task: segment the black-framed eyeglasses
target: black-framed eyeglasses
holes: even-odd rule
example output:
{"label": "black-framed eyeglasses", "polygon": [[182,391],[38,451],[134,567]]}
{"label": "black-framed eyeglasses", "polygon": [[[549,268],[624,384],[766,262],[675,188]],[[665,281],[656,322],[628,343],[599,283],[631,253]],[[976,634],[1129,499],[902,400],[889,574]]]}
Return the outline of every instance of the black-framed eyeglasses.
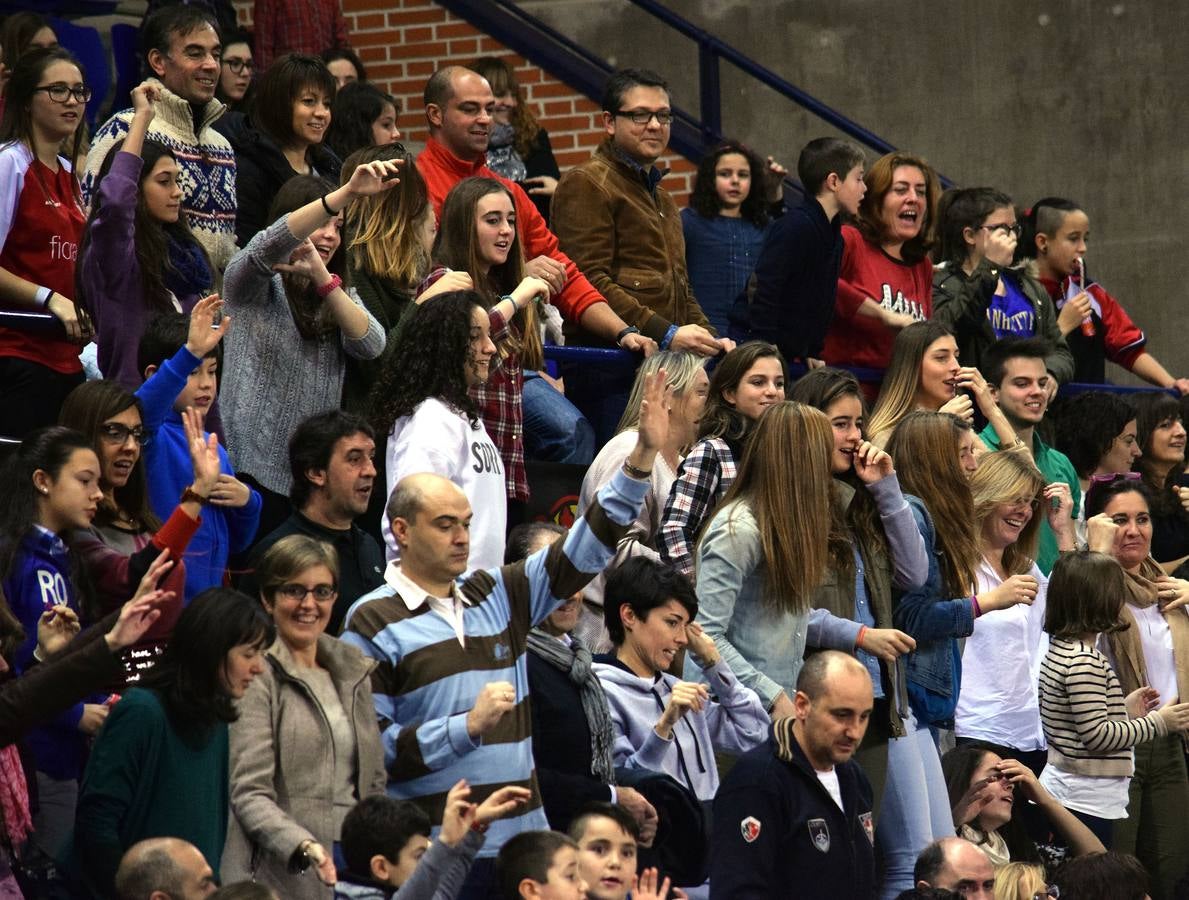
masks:
{"label": "black-framed eyeglasses", "polygon": [[239,75],[246,69],[250,72],[254,72],[256,67],[254,61],[250,59],[228,58],[225,57],[220,61],[229,68],[232,73]]}
{"label": "black-framed eyeglasses", "polygon": [[1001,223],[993,225],[981,225],[980,228],[995,232],[997,231],[1005,235],[1011,234],[1018,239],[1022,233],[1022,227],[1018,224]]}
{"label": "black-framed eyeglasses", "polygon": [[276,593],[288,600],[295,602],[301,602],[307,594],[312,594],[317,601],[325,602],[334,599],[337,595],[337,589],[334,585],[326,584],[320,584],[308,589],[303,585],[296,583],[286,583],[276,588]]}
{"label": "black-framed eyeglasses", "polygon": [[65,103],[71,95],[80,103],[88,103],[92,96],[92,90],[86,86],[73,87],[63,83],[56,83],[50,85],[35,87],[32,92],[46,92],[52,102]]}
{"label": "black-framed eyeglasses", "polygon": [[131,437],[138,445],[143,446],[149,442],[149,434],[143,427],[137,426],[132,428],[120,423],[105,423],[99,427],[99,433],[106,442],[120,447]]}
{"label": "black-framed eyeglasses", "polygon": [[673,113],[669,110],[656,111],[640,110],[617,110],[613,116],[626,118],[630,119],[634,124],[641,125],[647,125],[655,117],[660,126],[665,126],[671,124],[673,117]]}

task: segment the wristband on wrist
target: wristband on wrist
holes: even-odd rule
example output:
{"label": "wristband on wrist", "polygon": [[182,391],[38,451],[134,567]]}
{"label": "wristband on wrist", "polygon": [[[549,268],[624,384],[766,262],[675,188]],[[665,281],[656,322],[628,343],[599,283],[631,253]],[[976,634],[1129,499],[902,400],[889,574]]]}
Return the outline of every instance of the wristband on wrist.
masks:
{"label": "wristband on wrist", "polygon": [[971,600],[973,612],[975,618],[981,617],[982,613],[981,607],[979,603],[977,595],[972,595]]}
{"label": "wristband on wrist", "polygon": [[485,823],[481,823],[476,820],[471,824],[470,829],[478,834],[485,835],[489,828],[489,824]]}
{"label": "wristband on wrist", "polygon": [[616,335],[615,340],[616,345],[620,345],[625,337],[631,334],[639,334],[640,330],[635,326],[627,326]]}
{"label": "wristband on wrist", "polygon": [[512,294],[506,294],[500,297],[501,302],[505,300],[512,304],[514,312],[519,312],[520,308],[516,300]]}
{"label": "wristband on wrist", "polygon": [[645,481],[650,479],[651,475],[651,470],[645,470],[635,466],[625,459],[622,466],[625,473],[630,477],[637,480]]}
{"label": "wristband on wrist", "polygon": [[202,506],[209,504],[209,497],[201,495],[190,486],[187,486],[180,498],[179,505],[190,501],[195,502]]}
{"label": "wristband on wrist", "polygon": [[320,198],[322,206],[327,215],[331,217],[337,216],[339,212],[332,209],[327,200],[328,194],[324,194]]}
{"label": "wristband on wrist", "polygon": [[856,648],[862,649],[863,641],[868,630],[868,626],[862,625],[855,642]]}
{"label": "wristband on wrist", "polygon": [[36,291],[35,296],[35,303],[40,307],[44,308],[48,303],[55,292],[49,288],[44,286],[39,286]]}
{"label": "wristband on wrist", "polygon": [[320,299],[324,299],[342,286],[342,280],[339,275],[333,274],[327,283],[315,289],[316,294]]}
{"label": "wristband on wrist", "polygon": [[667,330],[658,347],[663,350],[668,350],[675,335],[678,329],[677,324],[671,324]]}

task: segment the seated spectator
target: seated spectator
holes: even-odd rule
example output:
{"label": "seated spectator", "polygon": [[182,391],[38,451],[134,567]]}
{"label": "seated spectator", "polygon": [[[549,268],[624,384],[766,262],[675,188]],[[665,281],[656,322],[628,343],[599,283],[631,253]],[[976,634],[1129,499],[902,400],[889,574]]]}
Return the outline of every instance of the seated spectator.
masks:
{"label": "seated spectator", "polygon": [[[434,472],[460,485],[475,514],[471,527],[475,537],[464,571],[498,567],[503,558],[507,513],[506,486],[502,460],[469,393],[469,387],[486,379],[496,350],[490,336],[489,315],[477,292],[452,290],[414,309],[398,335],[372,393],[372,423],[376,433],[386,435],[384,495],[389,505],[397,483],[408,474]],[[388,562],[399,561],[402,551],[392,534],[390,514],[386,509],[382,522]]]}
{"label": "seated spectator", "polygon": [[[181,4],[195,6],[204,11],[221,34],[226,35],[232,34],[236,31],[238,18],[234,4],[234,0],[181,0]],[[178,4],[180,0],[148,0],[145,13],[145,19],[165,6]]]}
{"label": "seated spectator", "polygon": [[127,848],[145,838],[171,836],[191,841],[216,871],[220,866],[229,820],[228,724],[237,717],[235,704],[266,665],[263,652],[273,639],[273,624],[259,604],[230,589],[215,588],[197,597],[181,615],[165,656],[146,678],[116,703],[90,755],[81,788],[74,832],[74,863],[86,897],[110,898],[118,862]]}
{"label": "seated spectator", "polygon": [[180,206],[182,191],[178,159],[168,146],[144,138],[161,102],[160,84],[150,79],[132,91],[133,114],[126,137],[112,145],[94,181],[91,211],[79,253],[78,300],[87,310],[95,327],[99,366],[104,377],[114,379],[133,392],[143,381],[137,362],[137,348],[148,320],[160,312],[187,312],[215,286],[216,274],[202,245],[195,237]]}
{"label": "seated spectator", "polygon": [[1148,900],[1148,874],[1134,856],[1113,852],[1105,852],[1077,858],[1066,864],[1055,876],[1055,886],[1061,891],[1060,896],[1077,898],[1075,900]]}
{"label": "seated spectator", "polygon": [[[293,510],[288,519],[253,546],[254,570],[272,545],[292,534],[304,535],[334,547],[339,566],[336,584],[337,595],[324,630],[331,635],[337,635],[348,609],[360,597],[378,587],[383,581],[384,555],[377,541],[356,525],[356,520],[366,513],[374,488],[376,473],[374,462],[375,444],[371,427],[363,418],[335,409],[312,416],[299,423],[288,445],[292,483],[289,498]],[[240,590],[255,596],[259,583],[255,570],[240,580]]]}
{"label": "seated spectator", "polygon": [[[1184,605],[1189,599],[1189,581],[1168,577],[1151,556],[1153,530],[1148,489],[1141,481],[1115,475],[1114,480],[1096,482],[1087,498],[1087,511],[1093,526],[1103,527],[1113,538],[1103,550],[1116,559],[1127,575],[1127,595],[1119,617],[1128,626],[1105,637],[1112,665],[1125,695],[1148,685],[1158,690],[1161,706],[1189,695],[1189,622]],[[1180,748],[1181,735],[1172,733],[1134,748],[1135,771],[1128,790],[1128,818],[1117,825],[1114,843],[1118,851],[1136,854],[1152,876],[1154,897],[1171,898],[1189,863],[1188,837],[1181,825],[1182,812],[1189,807],[1189,780]]]}
{"label": "seated spectator", "polygon": [[[528,787],[533,793],[517,814],[494,824],[469,876],[466,896],[484,896],[492,882],[493,860],[500,847],[515,834],[547,824],[533,773],[525,648],[528,633],[610,561],[613,547],[639,513],[647,486],[647,476],[666,432],[668,415],[663,372],[647,384],[636,450],[628,457],[623,472],[601,491],[587,518],[579,517],[566,539],[516,564],[477,572],[459,581],[468,566],[470,534],[475,529],[471,504],[463,490],[440,475],[421,473],[401,477],[388,503],[391,529],[401,548],[400,564],[388,567],[384,586],[358,602],[350,611],[343,638],[380,663],[373,673],[373,687],[388,767],[390,795],[417,800],[423,808],[441,809],[441,786],[465,777],[481,797],[493,791],[496,772],[500,783]],[[466,293],[448,294],[417,310],[402,336],[414,334],[422,314],[455,301],[474,310],[473,327],[479,339],[486,339],[487,316]],[[406,652],[419,647],[433,652]]]}
{"label": "seated spectator", "polygon": [[728,312],[752,274],[772,219],[784,214],[783,181],[788,171],[769,157],[766,163],[751,149],[736,141],[726,141],[706,153],[699,164],[688,206],[681,211],[686,265],[693,294],[717,333],[726,335],[728,330]]}
{"label": "seated spectator", "polygon": [[198,900],[216,893],[217,883],[214,873],[199,849],[187,841],[176,837],[154,837],[139,841],[124,853],[115,875],[115,892],[120,900]]}
{"label": "seated spectator", "polygon": [[320,56],[335,80],[337,88],[341,90],[349,84],[358,83],[367,83],[368,79],[365,66],[357,54],[350,47],[341,45],[321,50]]}
{"label": "seated spectator", "polygon": [[[1069,487],[1072,501],[1071,517],[1076,520],[1081,506],[1081,492],[1076,471],[1068,458],[1043,440],[1036,427],[1042,423],[1056,388],[1046,368],[1047,346],[1043,340],[1042,339],[1006,340],[997,343],[987,350],[984,376],[993,397],[1020,443],[1031,452],[1034,463],[1049,484],[1064,483]],[[1046,521],[1042,523],[1036,561],[1042,573],[1048,574],[1060,552],[1058,536]],[[991,424],[978,433],[981,441],[992,450],[1009,449],[1017,445],[1005,441],[1005,436]]]}
{"label": "seated spectator", "polygon": [[[413,304],[413,292],[429,271],[436,226],[434,211],[429,204],[425,182],[402,144],[396,143],[362,149],[346,159],[342,172],[342,183],[348,183],[359,165],[389,160],[401,166],[399,182],[395,187],[364,198],[346,207],[343,233],[346,244],[347,280],[386,334],[386,346],[391,348],[396,342],[398,324]],[[347,411],[367,413],[367,394],[382,374],[384,357],[369,361],[348,357],[342,402]],[[469,289],[472,285],[466,273],[456,273],[438,280],[433,287],[444,290]]]}
{"label": "seated spectator", "polygon": [[496,102],[486,158],[486,165],[504,179],[520,184],[533,201],[544,220],[548,225],[552,197],[560,177],[560,171],[554,156],[547,131],[538,122],[519,85],[513,68],[505,58],[482,57],[468,67],[488,81]]}
{"label": "seated spectator", "polygon": [[56,49],[60,46],[55,32],[47,20],[36,12],[28,11],[19,11],[6,14],[0,29],[0,57],[10,74],[17,61],[27,52],[38,49]]}
{"label": "seated spectator", "polygon": [[224,42],[220,64],[220,75],[215,97],[226,105],[228,110],[223,116],[228,117],[233,113],[244,113],[248,106],[249,96],[252,91],[256,66],[252,51],[251,36],[247,32],[238,29],[224,35]]}
{"label": "seated spectator", "polygon": [[89,437],[100,464],[99,485],[104,494],[89,528],[71,535],[72,546],[79,554],[91,586],[91,616],[104,615],[120,606],[164,548],[172,565],[161,586],[175,594],[175,601],[162,611],[162,616],[142,646],[138,646],[128,659],[128,675],[160,653],[182,608],[185,589],[185,556],[190,541],[200,525],[202,508],[201,497],[210,496],[219,481],[220,461],[216,446],[200,437],[202,424],[194,412],[182,416],[194,477],[188,492],[163,524],[151,510],[142,453],[146,438],[140,401],[114,381],[102,380],[85,382],[69,395],[60,415],[60,423]]}
{"label": "seated spectator", "polygon": [[710,885],[711,899],[778,897],[796,884],[796,897],[814,900],[842,897],[869,900],[875,896],[876,882],[871,788],[862,770],[852,758],[864,736],[872,708],[871,680],[865,667],[854,658],[834,650],[811,655],[797,676],[793,716],[776,718],[769,739],[736,761],[716,797]]}
{"label": "seated spectator", "polygon": [[394,187],[398,163],[384,160],[358,167],[347,184],[335,190],[333,181],[301,175],[285,183],[270,205],[271,226],[257,235],[228,265],[224,287],[225,302],[240,323],[227,340],[222,400],[228,442],[235,449],[237,469],[264,497],[261,534],[268,534],[290,514],[286,496],[293,485],[285,449],[299,422],[308,416],[340,407],[348,356],[376,360],[384,350],[386,338],[381,326],[342,282],[346,254],[341,251],[342,210],[359,199]]}
{"label": "seated spectator", "polygon": [[755,276],[738,302],[747,304],[732,312],[737,326],[753,338],[776,343],[787,360],[807,363],[822,356],[823,346],[834,312],[843,243],[841,236],[841,215],[857,216],[866,188],[863,170],[865,159],[862,149],[851,142],[835,138],[819,138],[809,142],[800,152],[797,170],[806,196],[801,205],[770,224],[755,263]]}
{"label": "seated spectator", "polygon": [[[0,125],[0,264],[0,309],[50,312],[57,321],[41,335],[0,325],[0,432],[14,439],[54,422],[65,396],[83,380],[79,348],[91,339],[91,324],[75,301],[75,259],[86,221],[79,202],[79,185],[73,169],[79,153],[85,105],[92,95],[78,61],[62,49],[36,49],[15,60],[4,57],[11,71],[3,93],[7,101]],[[70,143],[69,158],[59,155],[64,141]]]}
{"label": "seated spectator", "polygon": [[[146,70],[160,83],[160,97],[145,138],[167,147],[176,155],[180,171],[178,180],[183,193],[181,208],[216,270],[222,271],[235,251],[237,202],[236,191],[236,159],[228,140],[212,126],[225,111],[225,105],[214,97],[219,75],[222,47],[215,18],[209,7],[198,3],[165,5],[147,16],[139,32]],[[87,202],[93,202],[99,170],[114,145],[127,136],[135,110],[127,109],[114,114],[95,134],[88,157],[82,192]]]}
{"label": "seated spectator", "polygon": [[[578,875],[587,885],[586,900],[626,900],[629,894],[639,900],[666,896],[670,886],[670,877],[661,880],[655,867],[637,873],[640,839],[636,821],[625,809],[613,803],[595,803],[587,805],[570,826],[569,835],[578,846]],[[674,890],[674,898],[681,896],[680,890]]]}
{"label": "seated spectator", "polygon": [[496,886],[500,900],[585,900],[588,884],[578,875],[577,848],[574,842],[564,834],[550,831],[538,831],[519,834],[501,849],[495,872]]}
{"label": "seated spectator", "polygon": [[733,483],[746,439],[764,409],[785,399],[787,372],[784,360],[774,345],[751,340],[734,348],[717,364],[710,378],[707,399],[698,421],[698,439],[678,467],[676,477],[665,501],[657,541],[660,559],[687,575],[693,575],[695,541],[711,514]]}
{"label": "seated spectator", "polygon": [[638,369],[634,384],[616,434],[599,452],[584,476],[576,510],[583,514],[600,490],[614,478],[633,449],[646,385],[656,372],[665,371],[671,404],[665,441],[650,474],[650,488],[639,516],[620,543],[615,556],[607,571],[601,573],[583,590],[584,609],[575,632],[596,653],[605,652],[610,646],[604,622],[604,585],[607,577],[628,559],[640,556],[659,562],[657,546],[663,505],[669,494],[686,448],[694,441],[707,399],[708,383],[703,360],[692,353],[662,352],[649,357]]}
{"label": "seated spectator", "polygon": [[442,823],[435,841],[430,840],[431,827],[427,815],[414,803],[378,795],[361,800],[345,817],[342,829],[342,854],[348,868],[340,871],[333,896],[347,900],[391,900],[399,891],[401,897],[451,900],[458,896],[479,849],[483,846],[486,827],[493,821],[514,811],[527,799],[528,790],[511,786],[496,790],[481,804],[469,802],[470,788],[460,781],[447,794]]}
{"label": "seated spectator", "polygon": [[270,215],[281,187],[298,175],[316,176],[337,183],[342,161],[324,145],[324,138],[331,121],[331,107],[336,90],[333,78],[319,58],[287,53],[264,70],[257,83],[253,110],[243,128],[229,136],[236,158],[236,189],[238,200],[235,229],[237,242],[242,251],[256,234],[263,231],[275,218]]}
{"label": "seated spectator", "polygon": [[[575,812],[589,803],[611,801],[629,810],[637,829],[645,831],[649,844],[657,828],[657,810],[634,788],[616,785],[611,748],[614,736],[606,698],[592,667],[592,653],[580,639],[572,635],[581,607],[581,594],[575,594],[539,625],[533,628],[528,637],[528,680],[532,703],[533,755],[546,816],[556,830],[569,830]],[[517,562],[563,538],[567,530],[552,522],[531,522],[516,526],[509,534],[505,564]]]}
{"label": "seated spectator", "polygon": [[[166,519],[178,503],[196,502],[206,508],[186,554],[186,602],[204,589],[223,585],[228,556],[248,549],[256,532],[261,511],[261,495],[234,477],[227,453],[203,427],[217,391],[221,351],[219,345],[232,320],[226,314],[215,327],[215,317],[222,309],[222,301],[213,295],[199,302],[188,317],[180,314],[163,314],[152,320],[141,339],[137,360],[147,380],[135,395],[141,405],[142,425],[147,438],[143,451],[150,506],[158,518]],[[194,474],[191,446],[195,439],[206,444],[205,452],[218,452],[220,470],[210,494],[192,493]]]}
{"label": "seated spectator", "polygon": [[1189,703],[1160,703],[1160,694],[1154,687],[1140,686],[1124,697],[1119,679],[1106,656],[1095,647],[1100,635],[1127,628],[1119,616],[1128,595],[1127,578],[1118,562],[1099,552],[1081,551],[1061,556],[1050,577],[1045,625],[1051,641],[1041,666],[1039,697],[1043,727],[1048,744],[1048,761],[1039,782],[1088,827],[1108,850],[1111,846],[1114,821],[1127,818],[1128,788],[1134,769],[1134,746],[1189,728]]}
{"label": "seated spectator", "polygon": [[[1131,404],[1117,394],[1100,391],[1087,391],[1065,399],[1055,410],[1055,445],[1070,461],[1077,475],[1081,491],[1084,497],[1093,483],[1110,479],[1118,473],[1129,473],[1142,453],[1139,442],[1136,413]],[[1084,543],[1086,536],[1086,510],[1083,502],[1075,526],[1078,540]]]}
{"label": "seated spectator", "polygon": [[[1041,877],[1052,872],[1071,854],[1075,856],[1102,851],[1102,843],[1075,815],[1065,808],[1043,787],[1031,768],[1016,759],[1002,756],[981,742],[972,742],[948,751],[941,759],[957,834],[979,847],[990,859],[997,872],[1012,862],[1023,862],[1041,867]],[[1039,843],[1030,836],[1024,823],[1034,807],[1055,840]]]}
{"label": "seated spectator", "polygon": [[[345,160],[356,151],[375,146],[382,147],[400,140],[401,133],[397,125],[400,109],[400,101],[370,83],[352,81],[340,84],[331,107],[330,124],[326,131],[324,143],[339,159]],[[402,172],[402,178],[407,177],[408,167]],[[337,60],[333,65],[343,64],[346,60]]]}
{"label": "seated spectator", "polygon": [[951,890],[966,900],[995,900],[995,876],[991,861],[983,851],[968,840],[952,836],[937,840],[924,849],[916,861],[913,876],[917,889],[938,888]]}
{"label": "seated spectator", "polygon": [[1189,378],[1175,378],[1146,348],[1146,335],[1133,322],[1118,302],[1098,283],[1087,276],[1084,262],[1090,225],[1088,216],[1081,206],[1066,199],[1049,197],[1036,202],[1025,217],[1018,255],[1029,261],[1029,270],[1044,286],[1058,310],[1057,324],[1069,347],[1075,362],[1074,381],[1100,384],[1105,382],[1105,362],[1109,360],[1156,386],[1175,389],[1182,394],[1189,393]]}
{"label": "seated spectator", "polygon": [[893,341],[892,355],[869,425],[872,443],[881,448],[886,445],[896,425],[910,412],[918,409],[954,414],[973,426],[975,404],[1003,446],[1012,447],[1016,441],[1015,433],[995,401],[984,378],[976,368],[960,366],[956,340],[950,328],[936,321],[914,323],[903,329]]}
{"label": "seated spectator", "polygon": [[471,388],[471,393],[504,460],[509,501],[524,503],[530,497],[524,460],[529,452],[543,453],[552,461],[588,465],[594,454],[594,432],[578,410],[564,398],[563,385],[544,373],[543,335],[547,304],[552,290],[547,282],[526,273],[516,226],[514,201],[503,184],[493,179],[469,178],[454,186],[442,207],[441,224],[433,248],[434,268],[421,287],[429,287],[449,272],[465,273],[490,310],[492,338],[498,348],[488,380]]}
{"label": "seated spectator", "polygon": [[994,900],[1037,900],[1038,896],[1044,900],[1052,896],[1049,891],[1044,869],[1038,865],[1026,863],[1013,862],[1001,867],[996,871]]}
{"label": "seated spectator", "polygon": [[936,173],[923,158],[903,153],[890,153],[877,160],[865,174],[867,189],[859,205],[857,225],[842,227],[843,246],[834,316],[825,340],[822,356],[828,364],[887,368],[895,333],[912,322],[927,320],[932,314],[932,266],[928,254],[935,241],[937,205],[940,189]]}
{"label": "seated spectator", "polygon": [[1136,414],[1137,438],[1141,451],[1141,457],[1133,463],[1133,469],[1140,474],[1150,493],[1152,536],[1151,554],[1166,572],[1186,574],[1181,568],[1189,558],[1189,489],[1183,486],[1182,476],[1185,469],[1186,430],[1179,405],[1174,399],[1163,393],[1143,393],[1130,400]]}
{"label": "seated spectator", "polygon": [[[614,651],[597,659],[595,669],[606,693],[615,734],[612,752],[616,767],[650,770],[670,775],[705,805],[713,800],[720,784],[713,751],[740,755],[763,742],[770,721],[758,696],[738,680],[711,640],[695,621],[699,605],[692,585],[686,577],[651,559],[637,558],[622,564],[607,580],[604,614]],[[680,680],[669,672],[679,652],[687,648],[710,687],[703,683]]]}
{"label": "seated spectator", "polygon": [[959,741],[978,741],[994,745],[1000,754],[1021,761],[1038,775],[1045,765],[1045,744],[1036,692],[1040,665],[1048,646],[1043,627],[1045,613],[1047,580],[1034,561],[1041,522],[1048,522],[1064,550],[1075,549],[1068,488],[1062,482],[1046,485],[1042,475],[1022,450],[989,454],[970,479],[979,552],[981,557],[975,570],[979,615],[974,631],[965,641],[962,652],[963,685],[955,712],[954,731]]}
{"label": "seated spectator", "polygon": [[349,31],[340,0],[313,0],[302,6],[302,15],[294,15],[293,7],[282,0],[254,0],[252,14],[253,30],[257,53],[262,68],[268,68],[282,53],[317,54],[327,48],[347,47],[349,43]]}
{"label": "seated spectator", "polygon": [[942,196],[939,208],[940,260],[934,271],[934,319],[954,330],[964,365],[976,368],[984,367],[984,352],[999,339],[1040,337],[1048,341],[1050,352],[1045,365],[1057,384],[1073,381],[1074,360],[1057,325],[1055,310],[1042,284],[1024,270],[1010,268],[1021,230],[1010,196],[990,188],[951,189]]}
{"label": "seated spectator", "polygon": [[264,653],[267,664],[238,704],[239,717],[230,728],[231,826],[220,876],[226,880],[253,879],[272,886],[289,898],[322,898],[336,881],[333,847],[339,840],[343,819],[357,801],[383,792],[386,778],[369,683],[370,666],[359,651],[324,633],[337,597],[338,557],[331,546],[306,535],[294,534],[280,539],[264,553],[256,573],[260,600],[274,622],[277,639]]}

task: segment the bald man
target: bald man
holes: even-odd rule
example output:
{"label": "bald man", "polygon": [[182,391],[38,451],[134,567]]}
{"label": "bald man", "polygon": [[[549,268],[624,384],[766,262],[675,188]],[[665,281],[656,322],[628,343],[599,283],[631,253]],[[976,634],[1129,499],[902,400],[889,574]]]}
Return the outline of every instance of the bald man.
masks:
{"label": "bald man", "polygon": [[995,875],[993,866],[988,856],[978,847],[969,841],[958,837],[945,837],[927,846],[918,859],[914,871],[914,880],[918,888],[928,887],[941,888],[956,892],[966,900],[993,900]]}
{"label": "bald man", "polygon": [[192,844],[178,838],[162,837],[140,841],[126,851],[121,861],[115,877],[115,886],[119,900],[198,900],[214,893],[217,887],[212,870],[200,851]]}
{"label": "bald man", "polygon": [[852,656],[836,651],[825,651],[809,657],[797,677],[793,716],[775,720],[769,741],[742,756],[721,785],[715,801],[710,897],[734,900],[760,900],[787,895],[790,885],[796,885],[796,896],[805,900],[836,900],[841,897],[863,900],[876,896],[871,784],[852,758],[865,733],[873,704],[872,681],[866,668]]}
{"label": "bald man", "polygon": [[386,511],[401,558],[386,569],[384,585],[359,600],[348,613],[343,639],[379,662],[371,679],[388,768],[390,796],[416,801],[438,824],[449,788],[464,777],[472,788],[470,802],[480,802],[505,783],[530,788],[532,798],[516,813],[492,823],[467,885],[486,891],[498,850],[507,839],[523,831],[549,829],[534,774],[526,656],[527,633],[603,569],[642,507],[654,458],[669,429],[664,378],[649,378],[635,450],[585,515],[576,521],[566,538],[513,564],[475,572],[457,581],[467,567],[472,511],[466,495],[452,482],[431,473],[409,475],[397,482]]}

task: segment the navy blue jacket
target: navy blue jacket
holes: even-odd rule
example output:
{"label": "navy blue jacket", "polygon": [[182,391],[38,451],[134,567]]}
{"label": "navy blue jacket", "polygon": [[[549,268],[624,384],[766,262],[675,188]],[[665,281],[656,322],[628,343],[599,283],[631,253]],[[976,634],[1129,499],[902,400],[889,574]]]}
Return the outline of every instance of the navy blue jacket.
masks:
{"label": "navy blue jacket", "polygon": [[842,254],[841,215],[829,220],[821,203],[808,196],[801,205],[771,223],[761,249],[752,281],[732,311],[732,321],[746,326],[751,338],[776,343],[787,361],[821,356],[826,334],[833,319],[838,277]]}
{"label": "navy blue jacket", "polygon": [[774,900],[794,897],[798,900],[871,900],[876,890],[871,785],[858,764],[852,761],[836,766],[844,809],[840,809],[820,781],[796,740],[791,740],[792,761],[778,758],[776,742],[771,735],[768,741],[741,756],[723,782],[715,800],[710,881],[710,900]]}

